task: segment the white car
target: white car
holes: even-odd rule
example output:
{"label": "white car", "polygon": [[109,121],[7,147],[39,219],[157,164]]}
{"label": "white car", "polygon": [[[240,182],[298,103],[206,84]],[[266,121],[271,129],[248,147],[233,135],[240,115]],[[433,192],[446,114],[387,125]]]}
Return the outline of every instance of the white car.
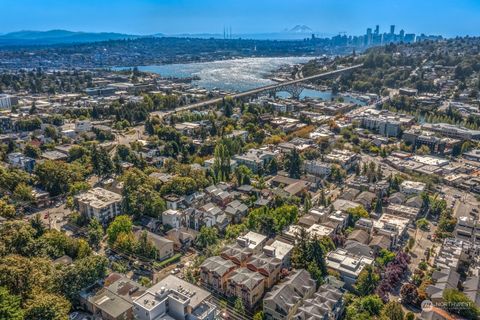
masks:
{"label": "white car", "polygon": [[78,314],[78,312],[73,312],[69,314],[69,320],[73,320],[77,318]]}

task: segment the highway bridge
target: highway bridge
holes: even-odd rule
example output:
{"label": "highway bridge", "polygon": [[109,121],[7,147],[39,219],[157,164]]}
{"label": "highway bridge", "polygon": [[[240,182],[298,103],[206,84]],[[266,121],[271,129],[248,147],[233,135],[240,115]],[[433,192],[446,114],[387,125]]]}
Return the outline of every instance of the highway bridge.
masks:
{"label": "highway bridge", "polygon": [[[274,93],[282,91],[286,91],[290,93],[295,97],[298,97],[301,92],[302,88],[298,86],[301,83],[329,77],[344,73],[350,72],[363,66],[363,64],[358,64],[352,66],[339,69],[318,74],[306,77],[265,86],[242,92],[230,95],[228,96],[234,99],[238,99],[252,96],[256,96],[262,93],[269,92]],[[164,116],[184,111],[204,108],[204,107],[216,104],[221,103],[225,97],[220,97],[184,106],[168,111],[156,111],[151,114],[156,115]]]}

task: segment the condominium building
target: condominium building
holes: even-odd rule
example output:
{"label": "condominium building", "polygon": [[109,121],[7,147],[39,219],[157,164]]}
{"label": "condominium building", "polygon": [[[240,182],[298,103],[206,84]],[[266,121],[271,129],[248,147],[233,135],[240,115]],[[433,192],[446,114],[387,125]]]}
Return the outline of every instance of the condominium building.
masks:
{"label": "condominium building", "polygon": [[332,251],[327,254],[326,259],[327,268],[334,271],[338,272],[340,274],[341,280],[345,282],[345,287],[350,290],[356,282],[362,270],[368,265],[372,265],[374,261],[371,257],[360,256],[354,255],[343,249],[338,248],[334,251]]}
{"label": "condominium building", "polygon": [[142,295],[133,301],[133,308],[134,318],[140,320],[155,320],[166,319],[183,320],[187,319],[198,320],[212,320],[216,318],[216,306],[210,302],[211,294],[207,291],[177,277],[170,275],[150,288]]}
{"label": "condominium building", "polygon": [[308,271],[301,269],[295,271],[291,274],[281,283],[273,287],[271,291],[266,294],[263,300],[263,309],[266,320],[276,320],[293,319],[293,317],[296,313],[298,308],[302,303],[304,299],[310,298],[314,294],[316,287],[315,281],[311,276]]}
{"label": "condominium building", "polygon": [[80,213],[88,218],[97,218],[103,225],[121,213],[121,206],[122,196],[116,193],[115,193],[99,187],[88,190],[87,192],[75,196],[75,203],[77,208]]}

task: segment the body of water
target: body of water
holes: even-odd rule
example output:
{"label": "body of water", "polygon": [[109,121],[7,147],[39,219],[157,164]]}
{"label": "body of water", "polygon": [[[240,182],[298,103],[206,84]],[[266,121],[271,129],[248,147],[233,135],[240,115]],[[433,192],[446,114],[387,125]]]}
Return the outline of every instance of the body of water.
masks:
{"label": "body of water", "polygon": [[[247,58],[196,63],[138,66],[140,71],[157,73],[163,77],[174,77],[179,78],[198,77],[201,79],[191,82],[195,86],[209,90],[216,89],[232,92],[241,92],[276,83],[269,78],[274,71],[284,66],[308,62],[313,57],[283,57],[279,58]],[[300,98],[316,98],[325,100],[329,100],[336,97],[329,91],[324,91],[308,89],[304,89]],[[348,97],[344,97],[345,101],[350,101],[361,104],[361,101]],[[281,97],[287,97],[290,95],[284,91],[277,94]],[[116,68],[119,69],[128,69],[126,68]]]}

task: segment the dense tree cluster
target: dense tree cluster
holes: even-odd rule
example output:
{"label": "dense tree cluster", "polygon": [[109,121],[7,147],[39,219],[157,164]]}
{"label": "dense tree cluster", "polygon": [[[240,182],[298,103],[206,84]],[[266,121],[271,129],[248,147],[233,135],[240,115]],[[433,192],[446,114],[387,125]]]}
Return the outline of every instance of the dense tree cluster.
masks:
{"label": "dense tree cluster", "polygon": [[[5,222],[0,227],[0,319],[30,319],[57,320],[66,319],[72,305],[76,303],[79,291],[106,276],[107,258],[91,255],[91,250],[87,242],[81,239],[75,239],[55,230],[45,230],[39,219],[33,219],[30,224],[22,221]],[[70,265],[54,265],[51,260],[67,254],[76,262]]]}

